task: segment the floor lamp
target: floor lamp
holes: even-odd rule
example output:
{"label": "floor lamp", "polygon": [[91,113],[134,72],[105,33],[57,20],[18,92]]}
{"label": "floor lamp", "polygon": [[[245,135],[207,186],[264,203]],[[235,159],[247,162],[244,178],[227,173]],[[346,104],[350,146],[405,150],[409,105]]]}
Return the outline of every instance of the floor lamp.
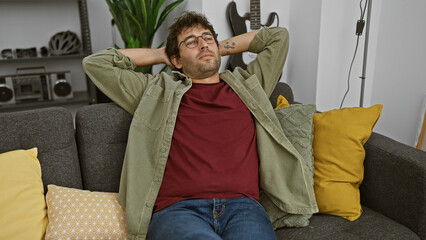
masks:
{"label": "floor lamp", "polygon": [[366,27],[365,42],[364,46],[363,63],[361,80],[361,86],[360,103],[360,107],[363,107],[364,97],[365,80],[366,76],[366,71],[368,47],[369,33],[371,17],[371,12],[372,0],[367,0],[367,16],[366,23],[367,21]]}

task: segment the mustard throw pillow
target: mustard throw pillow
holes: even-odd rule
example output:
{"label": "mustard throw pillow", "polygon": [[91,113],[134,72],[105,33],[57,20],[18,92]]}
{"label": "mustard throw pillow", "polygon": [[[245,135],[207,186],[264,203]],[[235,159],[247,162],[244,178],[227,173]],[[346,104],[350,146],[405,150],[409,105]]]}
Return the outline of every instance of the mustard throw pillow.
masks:
{"label": "mustard throw pillow", "polygon": [[61,239],[115,239],[119,240],[128,239],[125,223],[125,214],[118,202],[118,193],[97,192],[68,188],[52,185],[48,185],[48,191],[46,197],[48,211],[49,223],[46,232],[46,240]]}
{"label": "mustard throw pillow", "polygon": [[277,99],[276,108],[277,109],[279,109],[290,106],[290,103],[288,101],[284,96],[280,95],[279,95]]}
{"label": "mustard throw pillow", "polygon": [[313,143],[314,155],[314,187],[317,203],[319,208],[319,212],[333,215],[340,216],[351,221],[355,220],[361,215],[362,211],[360,201],[359,187],[363,179],[364,172],[363,163],[365,156],[364,144],[369,138],[382,110],[382,105],[375,105],[369,108],[361,108],[361,107],[337,109],[322,113],[316,113],[314,116],[314,139]]}
{"label": "mustard throw pillow", "polygon": [[41,169],[40,164],[37,158],[37,147],[29,150],[18,150],[0,154],[0,239],[16,240],[27,239],[43,239],[48,221],[46,214],[46,208],[43,185],[41,177]]}

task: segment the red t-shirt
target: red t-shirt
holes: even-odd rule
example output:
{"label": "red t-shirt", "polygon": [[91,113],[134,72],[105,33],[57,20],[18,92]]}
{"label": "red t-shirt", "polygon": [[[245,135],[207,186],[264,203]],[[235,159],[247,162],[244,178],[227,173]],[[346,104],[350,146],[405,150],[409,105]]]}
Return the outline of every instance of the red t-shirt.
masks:
{"label": "red t-shirt", "polygon": [[255,127],[253,117],[245,105],[229,85],[222,82],[211,84],[194,84],[184,95],[179,108],[170,151],[162,184],[155,205],[157,211],[182,200],[197,199],[249,197],[259,200],[258,171],[258,159]]}

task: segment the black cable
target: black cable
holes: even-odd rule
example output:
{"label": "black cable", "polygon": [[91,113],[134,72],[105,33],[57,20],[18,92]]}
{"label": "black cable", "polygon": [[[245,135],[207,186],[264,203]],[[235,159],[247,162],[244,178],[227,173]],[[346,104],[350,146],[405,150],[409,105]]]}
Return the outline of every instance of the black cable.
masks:
{"label": "black cable", "polygon": [[342,106],[347,95],[350,89],[350,76],[352,69],[353,65],[356,55],[359,43],[359,34],[357,37],[356,45],[353,57],[350,65],[347,81],[347,89],[346,93],[345,93],[340,105],[340,108],[342,108]]}
{"label": "black cable", "polygon": [[361,0],[360,3],[361,15],[361,19],[359,20],[364,20],[364,16],[365,14],[368,1],[369,0],[366,0],[366,1],[364,5],[364,9],[362,9],[362,1],[364,0]]}
{"label": "black cable", "polygon": [[360,5],[359,3],[360,8],[360,12],[361,12],[360,16],[360,20],[357,21],[357,26],[356,31],[357,39],[354,53],[350,66],[348,74],[347,85],[347,90],[345,93],[340,105],[340,108],[342,108],[344,101],[350,89],[350,77],[354,61],[357,53],[359,42],[359,38],[363,31],[365,21],[364,20],[364,16],[365,14],[368,1],[366,0],[364,5],[364,9],[362,8],[362,4],[363,0],[360,0]]}

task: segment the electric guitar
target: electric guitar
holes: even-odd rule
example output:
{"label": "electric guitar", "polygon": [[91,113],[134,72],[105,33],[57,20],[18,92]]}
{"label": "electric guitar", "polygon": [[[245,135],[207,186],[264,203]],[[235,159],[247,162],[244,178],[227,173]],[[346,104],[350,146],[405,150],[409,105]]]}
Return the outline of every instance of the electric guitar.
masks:
{"label": "electric guitar", "polygon": [[[241,17],[238,13],[235,2],[233,1],[229,3],[227,7],[226,14],[234,36],[236,36],[247,32],[246,20],[251,22],[249,27],[251,30],[255,30],[259,29],[264,26],[271,26],[275,21],[277,27],[279,24],[279,18],[277,13],[275,12],[270,13],[267,21],[265,25],[262,25],[260,20],[261,18],[260,4],[260,0],[250,0],[250,11]],[[240,67],[246,69],[248,63],[256,57],[256,54],[252,53],[241,53],[237,54],[231,55],[230,54],[226,69],[233,71],[235,67]]]}

